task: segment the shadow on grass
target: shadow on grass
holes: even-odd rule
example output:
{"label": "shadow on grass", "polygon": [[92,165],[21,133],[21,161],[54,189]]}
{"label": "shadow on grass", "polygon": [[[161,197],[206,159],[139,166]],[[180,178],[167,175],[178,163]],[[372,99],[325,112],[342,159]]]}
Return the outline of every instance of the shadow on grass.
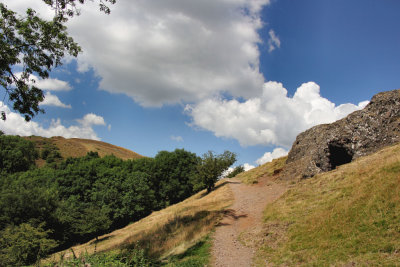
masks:
{"label": "shadow on grass", "polygon": [[94,244],[99,243],[103,241],[105,241],[113,237],[114,237],[114,235],[111,235],[101,238],[96,239],[91,242],[90,243],[90,244]]}
{"label": "shadow on grass", "polygon": [[179,216],[175,216],[163,225],[160,225],[149,231],[137,234],[129,238],[124,241],[125,245],[124,250],[127,252],[139,247],[145,249],[151,258],[158,258],[178,244],[192,242],[192,240],[202,232],[207,233],[211,230],[216,223],[225,213],[225,211],[199,211],[191,215]]}
{"label": "shadow on grass", "polygon": [[201,194],[200,198],[202,198],[206,196],[210,193],[226,185],[227,184],[240,184],[240,182],[228,181],[226,181],[214,187],[211,192],[207,192],[207,191]]}
{"label": "shadow on grass", "polygon": [[[247,214],[243,214],[237,215],[235,210],[231,209],[227,209],[223,211],[222,212],[224,218],[229,217],[235,220],[237,220],[241,218],[245,218],[249,216]],[[220,222],[215,226],[222,226],[231,225],[228,223],[224,222]]]}

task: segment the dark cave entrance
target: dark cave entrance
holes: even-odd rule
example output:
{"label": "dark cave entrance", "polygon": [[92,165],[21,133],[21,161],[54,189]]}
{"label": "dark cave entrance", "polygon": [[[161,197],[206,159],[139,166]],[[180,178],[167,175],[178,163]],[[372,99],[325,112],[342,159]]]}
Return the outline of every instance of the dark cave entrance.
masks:
{"label": "dark cave entrance", "polygon": [[328,144],[329,152],[329,158],[330,166],[332,170],[334,169],[338,166],[351,162],[353,158],[353,152],[347,148],[342,145],[335,142]]}

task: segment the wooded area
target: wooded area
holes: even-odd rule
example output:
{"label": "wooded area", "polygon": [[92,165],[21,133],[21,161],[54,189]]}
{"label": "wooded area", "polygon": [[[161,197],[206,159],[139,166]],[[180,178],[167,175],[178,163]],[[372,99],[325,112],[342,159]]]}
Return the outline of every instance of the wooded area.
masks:
{"label": "wooded area", "polygon": [[[35,159],[40,156],[48,159],[50,155],[60,155],[55,148],[49,147],[36,151],[33,143],[20,137],[0,135],[0,166],[1,170],[0,189],[0,235],[4,238],[0,239],[0,265],[5,266],[32,264],[49,253],[89,240],[102,234],[121,227],[145,217],[152,212],[183,200],[204,188],[211,189],[219,177],[236,159],[235,154],[227,151],[219,156],[209,152],[202,158],[181,148],[172,152],[161,151],[153,158],[145,158],[124,161],[114,156],[106,156],[102,158],[95,152],[90,152],[84,157],[63,159],[53,156],[43,168],[35,167]],[[206,173],[207,165],[211,166]]]}

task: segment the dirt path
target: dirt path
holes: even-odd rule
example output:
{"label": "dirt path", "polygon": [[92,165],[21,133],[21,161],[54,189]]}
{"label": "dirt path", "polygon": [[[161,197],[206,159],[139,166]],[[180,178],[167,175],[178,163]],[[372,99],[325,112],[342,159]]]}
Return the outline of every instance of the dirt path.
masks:
{"label": "dirt path", "polygon": [[[286,191],[286,187],[282,184],[278,184],[272,181],[271,177],[260,178],[258,184],[252,185],[246,185],[235,179],[231,179],[230,185],[235,198],[234,203],[229,210],[227,210],[226,215],[217,227],[213,237],[212,258],[213,265],[217,267],[227,266],[228,267],[251,266],[253,256],[256,249],[255,245],[256,241],[251,242],[252,234],[256,239],[258,234],[262,231],[262,213],[267,203],[274,201]],[[241,234],[246,236],[246,244],[254,244],[251,246],[245,246],[238,240]]]}

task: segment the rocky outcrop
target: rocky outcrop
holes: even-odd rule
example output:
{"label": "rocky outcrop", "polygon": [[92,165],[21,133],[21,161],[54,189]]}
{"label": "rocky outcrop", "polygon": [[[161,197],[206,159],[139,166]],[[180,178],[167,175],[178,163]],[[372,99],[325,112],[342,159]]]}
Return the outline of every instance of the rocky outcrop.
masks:
{"label": "rocky outcrop", "polygon": [[395,143],[400,142],[400,89],[391,91],[379,93],[372,98],[370,102],[363,110],[355,111],[346,117],[331,124],[325,124],[316,126],[298,135],[289,153],[286,166],[282,176],[287,179],[312,177],[316,174],[334,169],[340,165],[350,162],[355,159],[372,153],[384,147]]}

